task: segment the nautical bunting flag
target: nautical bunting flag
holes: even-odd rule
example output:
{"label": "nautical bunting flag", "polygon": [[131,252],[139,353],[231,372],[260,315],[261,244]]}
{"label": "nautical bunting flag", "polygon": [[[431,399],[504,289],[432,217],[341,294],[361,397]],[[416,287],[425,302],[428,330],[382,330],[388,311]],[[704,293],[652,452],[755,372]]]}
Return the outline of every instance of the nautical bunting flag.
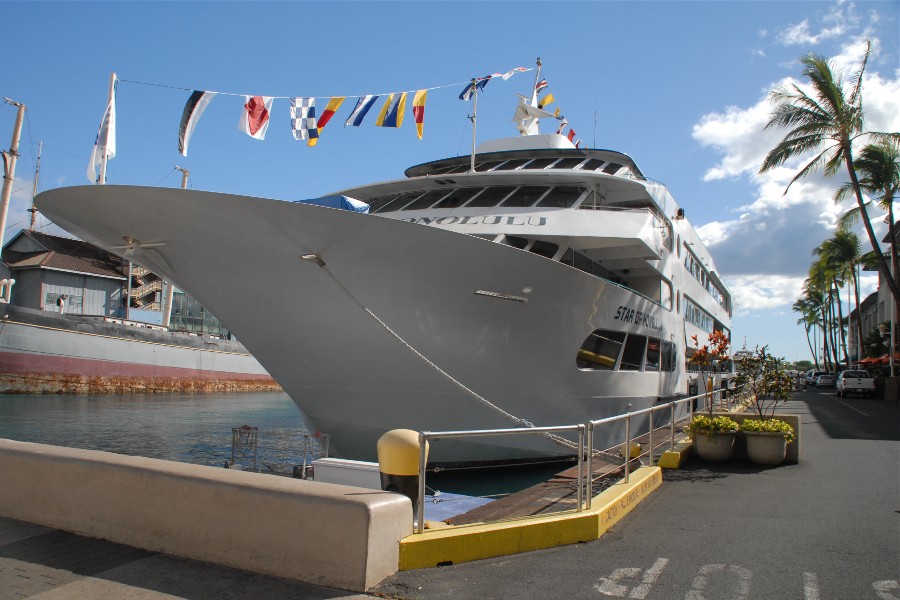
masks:
{"label": "nautical bunting flag", "polygon": [[380,96],[368,95],[363,97],[360,97],[352,112],[345,123],[345,127],[349,125],[359,127],[369,111],[378,99]]}
{"label": "nautical bunting flag", "polygon": [[114,76],[113,91],[101,121],[87,170],[87,178],[92,183],[98,183],[97,167],[101,165],[104,155],[107,159],[115,157],[116,151],[116,132],[115,99],[118,82],[118,78]]}
{"label": "nautical bunting flag", "polygon": [[190,138],[202,114],[217,92],[200,91],[194,90],[188,100],[184,108],[179,130],[178,150],[183,156],[187,157],[188,146]]}
{"label": "nautical bunting flag", "polygon": [[563,118],[561,123],[558,128],[556,133],[557,135],[561,135],[563,130],[569,125],[568,121],[564,118]]}
{"label": "nautical bunting flag", "polygon": [[467,101],[471,99],[476,90],[481,90],[483,91],[489,81],[492,77],[490,74],[482,78],[476,79],[469,83],[459,96],[459,100]]}
{"label": "nautical bunting flag", "polygon": [[[334,115],[345,99],[345,97],[332,97],[329,101],[326,107],[316,124],[317,131],[318,135],[321,135],[322,130]],[[310,137],[307,143],[308,146],[315,146],[317,143],[318,137]]]}
{"label": "nautical bunting flag", "polygon": [[548,83],[547,83],[546,79],[541,79],[535,86],[535,92],[538,92],[548,87]]}
{"label": "nautical bunting flag", "polygon": [[575,137],[576,133],[574,130],[575,129],[570,129],[567,135],[567,138],[571,143]]}
{"label": "nautical bunting flag", "polygon": [[539,100],[538,104],[538,108],[542,109],[554,102],[555,98],[552,93],[549,93]]}
{"label": "nautical bunting flag", "polygon": [[244,105],[238,125],[239,129],[254,138],[260,140],[264,139],[270,120],[271,109],[274,99],[273,97],[251,96],[245,96],[246,101]]}
{"label": "nautical bunting flag", "polygon": [[376,126],[383,127],[401,127],[405,113],[405,108],[407,96],[407,91],[399,94],[390,94],[382,107],[376,122]]}
{"label": "nautical bunting flag", "polygon": [[417,135],[420,140],[423,138],[424,116],[425,107],[427,96],[427,90],[418,90],[415,94],[413,104],[413,112],[416,125]]}
{"label": "nautical bunting flag", "polygon": [[291,118],[293,135],[296,140],[309,140],[314,145],[314,140],[318,138],[318,131],[316,123],[315,108],[315,98],[307,97],[291,98],[290,114]]}

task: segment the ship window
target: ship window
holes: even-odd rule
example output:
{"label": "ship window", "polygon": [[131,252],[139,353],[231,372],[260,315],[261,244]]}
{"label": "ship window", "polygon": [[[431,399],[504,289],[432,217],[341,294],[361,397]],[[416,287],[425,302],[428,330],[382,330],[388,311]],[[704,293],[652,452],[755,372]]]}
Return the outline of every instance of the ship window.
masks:
{"label": "ship window", "polygon": [[433,204],[447,195],[447,190],[435,190],[426,193],[416,200],[405,207],[405,210],[417,210],[429,208]]}
{"label": "ship window", "polygon": [[490,207],[495,206],[511,193],[516,188],[510,187],[490,187],[485,189],[482,193],[477,196],[467,204],[467,207]]}
{"label": "ship window", "polygon": [[535,241],[530,249],[530,251],[546,258],[552,259],[559,249],[559,245],[541,241]]}
{"label": "ship window", "polygon": [[662,341],[662,370],[672,372],[676,371],[677,365],[677,349],[675,344],[670,341]]}
{"label": "ship window", "polygon": [[448,170],[445,174],[446,175],[465,173],[469,171],[470,167],[470,163],[467,163],[462,164],[458,165]]}
{"label": "ship window", "polygon": [[583,188],[568,186],[557,186],[552,189],[549,194],[544,197],[538,204],[539,207],[562,208],[571,208],[584,192]]}
{"label": "ship window", "polygon": [[436,175],[448,173],[449,171],[453,169],[453,166],[445,166],[433,170],[428,173],[430,175]]}
{"label": "ship window", "polygon": [[580,163],[584,162],[584,157],[578,157],[576,158],[565,158],[560,160],[554,165],[553,169],[573,169],[577,167]]}
{"label": "ship window", "polygon": [[482,188],[467,188],[454,190],[434,206],[435,209],[450,209],[460,207]]}
{"label": "ship window", "polygon": [[381,212],[385,212],[392,209],[387,207],[400,196],[397,194],[390,194],[392,195],[381,196],[368,200],[367,202],[370,206],[370,213]]}
{"label": "ship window", "polygon": [[595,192],[591,191],[585,197],[583,201],[579,204],[578,208],[581,209],[595,210],[600,208],[598,200],[598,196]]}
{"label": "ship window", "polygon": [[595,171],[605,163],[605,161],[598,159],[591,159],[582,166],[582,170],[586,170]]}
{"label": "ship window", "polygon": [[520,249],[524,249],[527,245],[529,241],[527,239],[515,236],[505,236],[504,243],[507,245]]}
{"label": "ship window", "polygon": [[496,168],[497,171],[501,171],[514,170],[528,162],[531,159],[519,159],[517,160],[511,160],[504,163]]}
{"label": "ship window", "polygon": [[505,161],[489,161],[485,162],[476,164],[475,171],[479,172],[483,172],[488,171],[492,169],[500,164]]}
{"label": "ship window", "polygon": [[577,367],[581,369],[598,370],[613,370],[621,350],[625,335],[621,332],[602,330],[595,330],[586,339],[577,353],[576,362]]}
{"label": "ship window", "polygon": [[646,352],[645,371],[660,371],[660,361],[661,353],[660,340],[655,338],[649,338]]}
{"label": "ship window", "polygon": [[527,165],[527,169],[533,169],[537,170],[544,169],[553,163],[556,162],[557,158],[544,158],[540,159],[536,159]]}
{"label": "ship window", "polygon": [[564,254],[559,261],[563,263],[585,272],[594,276],[602,278],[624,286],[624,280],[599,264],[587,256],[570,248]]}
{"label": "ship window", "polygon": [[603,172],[609,174],[615,174],[618,170],[622,168],[621,164],[614,163],[610,163],[605,167],[603,168]]}
{"label": "ship window", "polygon": [[396,201],[389,206],[389,210],[402,210],[410,203],[423,195],[423,190],[419,190],[405,193],[398,197]]}
{"label": "ship window", "polygon": [[625,371],[637,371],[641,370],[642,362],[644,357],[647,338],[641,335],[629,334],[626,341],[620,365],[620,370]]}
{"label": "ship window", "polygon": [[513,207],[530,207],[542,196],[548,191],[548,187],[524,186],[519,188],[508,198],[502,204],[502,206]]}

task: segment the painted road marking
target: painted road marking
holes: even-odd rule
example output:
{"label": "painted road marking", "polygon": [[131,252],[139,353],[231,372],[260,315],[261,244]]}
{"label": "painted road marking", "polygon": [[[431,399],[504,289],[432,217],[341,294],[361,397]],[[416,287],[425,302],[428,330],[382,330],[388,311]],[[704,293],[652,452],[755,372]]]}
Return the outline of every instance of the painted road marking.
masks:
{"label": "painted road marking", "polygon": [[[751,588],[752,574],[750,570],[738,565],[708,564],[700,568],[683,600],[707,600],[707,592],[715,597],[725,597],[731,600],[746,600],[749,596]],[[658,558],[652,566],[645,570],[635,567],[616,568],[608,577],[601,577],[598,582],[593,584],[594,590],[607,597],[645,600],[669,563],[668,558]],[[882,580],[871,583],[878,600],[900,600],[900,582],[896,580]],[[803,600],[821,600],[817,574],[813,572],[802,572]]]}
{"label": "painted road marking", "polygon": [[867,417],[871,415],[869,415],[865,412],[861,411],[854,407],[840,400],[836,400],[836,401],[845,406]]}

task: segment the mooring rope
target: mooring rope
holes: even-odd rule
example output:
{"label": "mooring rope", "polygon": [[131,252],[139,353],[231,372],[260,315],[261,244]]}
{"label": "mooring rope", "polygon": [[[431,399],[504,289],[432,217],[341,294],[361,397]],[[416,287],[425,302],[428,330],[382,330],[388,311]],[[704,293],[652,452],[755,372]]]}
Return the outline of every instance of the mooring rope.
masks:
{"label": "mooring rope", "polygon": [[[319,265],[348,297],[390,334],[403,345],[446,379],[485,406],[495,411],[512,422],[518,427],[531,428],[537,427],[528,420],[517,417],[488,400],[461,382],[432,361],[404,339],[352,294],[330,270],[318,255],[313,255],[308,258],[304,255],[303,260],[309,260]],[[571,450],[578,451],[578,445],[570,440],[550,432],[542,432],[547,439]]]}

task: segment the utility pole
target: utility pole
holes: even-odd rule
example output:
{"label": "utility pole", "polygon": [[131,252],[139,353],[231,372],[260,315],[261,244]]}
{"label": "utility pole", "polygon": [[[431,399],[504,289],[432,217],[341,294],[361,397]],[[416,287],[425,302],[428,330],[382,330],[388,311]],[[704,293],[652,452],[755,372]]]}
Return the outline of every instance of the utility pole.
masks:
{"label": "utility pole", "polygon": [[16,163],[19,155],[18,150],[24,114],[26,107],[25,105],[5,97],[2,99],[7,103],[18,108],[11,143],[10,150],[2,152],[4,167],[4,175],[2,191],[2,195],[0,195],[0,250],[2,250],[4,240],[9,204],[14,178]]}

